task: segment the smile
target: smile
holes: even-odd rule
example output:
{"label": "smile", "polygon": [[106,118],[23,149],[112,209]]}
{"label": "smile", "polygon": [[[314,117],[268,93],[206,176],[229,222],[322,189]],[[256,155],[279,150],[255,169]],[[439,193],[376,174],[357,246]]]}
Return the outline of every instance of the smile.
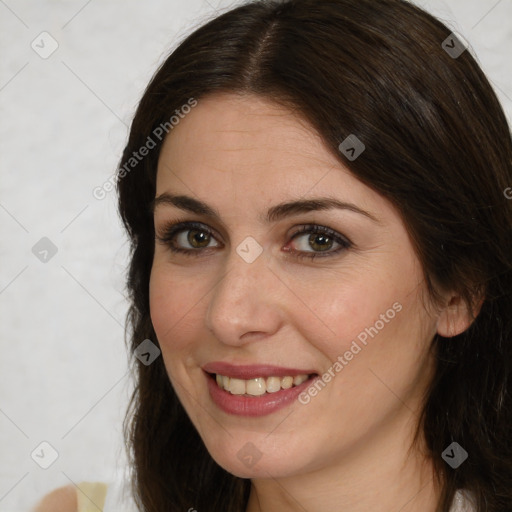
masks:
{"label": "smile", "polygon": [[260,396],[269,393],[275,393],[281,390],[289,389],[299,385],[306,381],[310,376],[306,374],[280,377],[278,376],[272,376],[265,378],[261,377],[247,380],[216,374],[216,381],[218,386],[223,389],[234,395],[253,396]]}
{"label": "smile", "polygon": [[222,362],[215,362],[203,366],[209,396],[214,405],[222,411],[231,415],[256,417],[268,415],[293,403],[298,398],[299,394],[314,382],[320,376],[313,370],[285,368],[267,365],[234,365]]}

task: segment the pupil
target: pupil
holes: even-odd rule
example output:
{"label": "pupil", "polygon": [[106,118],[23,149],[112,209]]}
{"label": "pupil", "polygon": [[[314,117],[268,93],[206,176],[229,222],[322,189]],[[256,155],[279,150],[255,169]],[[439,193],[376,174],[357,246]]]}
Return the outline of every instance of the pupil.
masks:
{"label": "pupil", "polygon": [[[327,247],[321,243],[329,245],[330,240],[328,236],[321,234],[312,234],[309,240],[312,245],[316,245],[316,246],[320,245],[320,247],[315,247],[313,248],[318,249],[321,251],[325,250],[329,248],[327,245]],[[316,240],[320,240],[319,244],[314,241]]]}
{"label": "pupil", "polygon": [[195,247],[200,246],[202,242],[206,242],[202,245],[208,245],[209,240],[209,236],[208,234],[196,229],[197,230],[191,230],[189,231],[188,240],[191,245]]}

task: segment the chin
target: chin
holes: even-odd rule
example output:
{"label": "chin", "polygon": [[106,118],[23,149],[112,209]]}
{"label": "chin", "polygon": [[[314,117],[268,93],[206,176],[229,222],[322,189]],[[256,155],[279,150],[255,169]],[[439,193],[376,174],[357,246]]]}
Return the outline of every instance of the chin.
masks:
{"label": "chin", "polygon": [[289,462],[283,465],[282,461],[274,460],[268,460],[264,462],[262,457],[254,466],[250,467],[239,461],[235,454],[234,458],[228,459],[223,456],[222,460],[215,459],[218,464],[229,473],[237,477],[249,479],[262,478],[279,478],[291,476],[297,472],[297,468],[291,468]]}
{"label": "chin", "polygon": [[276,448],[274,443],[265,442],[263,437],[260,443],[252,436],[246,436],[243,440],[235,437],[229,440],[228,446],[223,447],[217,443],[212,451],[207,447],[211,456],[221,467],[234,476],[241,478],[253,478],[288,477],[300,472],[308,465],[303,448],[303,443],[299,443],[300,447],[284,447]]}

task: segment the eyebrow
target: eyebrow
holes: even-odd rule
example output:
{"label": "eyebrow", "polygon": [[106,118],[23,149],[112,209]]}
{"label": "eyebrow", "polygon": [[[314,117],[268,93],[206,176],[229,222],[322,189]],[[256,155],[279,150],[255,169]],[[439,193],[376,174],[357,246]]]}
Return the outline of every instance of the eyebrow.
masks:
{"label": "eyebrow", "polygon": [[[276,222],[284,218],[306,212],[336,209],[348,210],[362,215],[381,225],[381,223],[374,215],[362,209],[351,203],[328,197],[313,197],[315,198],[302,199],[281,203],[271,207],[267,212],[266,217],[260,217],[261,222],[271,223]],[[220,214],[216,209],[201,201],[192,197],[184,195],[173,195],[166,192],[154,198],[150,205],[150,210],[153,214],[158,206],[164,205],[173,206],[185,211],[209,217],[220,222]]]}

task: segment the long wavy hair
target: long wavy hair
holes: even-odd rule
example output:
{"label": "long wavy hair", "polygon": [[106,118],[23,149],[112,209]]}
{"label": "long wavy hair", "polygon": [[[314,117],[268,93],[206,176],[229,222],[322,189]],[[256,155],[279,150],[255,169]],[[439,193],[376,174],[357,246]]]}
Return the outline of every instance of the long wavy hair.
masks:
{"label": "long wavy hair", "polygon": [[[480,312],[466,331],[449,339],[436,335],[430,345],[436,359],[435,375],[428,389],[416,434],[424,436],[442,493],[437,511],[447,512],[458,488],[472,491],[479,512],[508,512],[512,511],[512,201],[506,198],[512,184],[512,140],[507,120],[492,87],[468,49],[456,57],[444,44],[452,30],[423,10],[403,0],[279,0],[247,2],[207,22],[185,38],[158,69],[146,89],[136,111],[117,177],[118,207],[132,247],[127,279],[130,307],[127,318],[126,341],[131,354],[145,338],[158,345],[149,310],[149,281],[154,251],[155,235],[150,204],[155,196],[157,164],[162,142],[162,125],[172,135],[169,119],[193,98],[199,102],[209,93],[224,92],[258,95],[293,110],[317,130],[328,148],[359,180],[389,200],[398,209],[420,261],[432,299],[441,288],[458,291],[470,309],[483,296]],[[198,511],[245,512],[251,483],[226,472],[211,457],[173,390],[161,357],[147,367],[134,357],[132,366],[136,382],[123,425],[132,473],[131,490],[141,512]],[[441,453],[455,440],[469,453],[469,458],[455,470],[446,464]],[[362,156],[350,162],[339,150],[340,143],[353,133],[367,146]],[[143,158],[139,148],[152,146]]]}

